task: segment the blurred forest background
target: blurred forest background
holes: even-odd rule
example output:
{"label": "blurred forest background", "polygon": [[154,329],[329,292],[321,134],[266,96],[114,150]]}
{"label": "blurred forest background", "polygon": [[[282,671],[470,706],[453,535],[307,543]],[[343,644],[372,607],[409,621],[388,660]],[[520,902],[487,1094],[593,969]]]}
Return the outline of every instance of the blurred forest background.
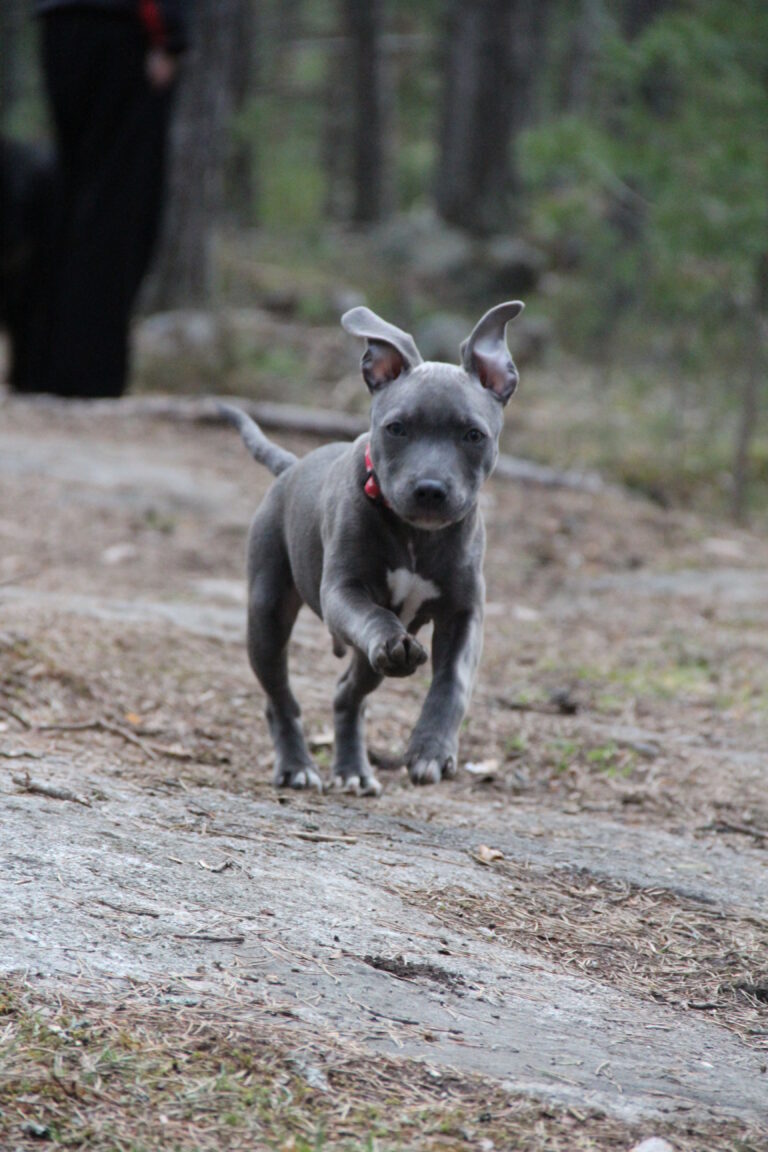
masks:
{"label": "blurred forest background", "polygon": [[[196,34],[179,93],[166,237],[138,325],[136,388],[234,392],[351,408],[366,406],[353,369],[356,353],[337,329],[339,312],[361,299],[415,334],[424,355],[457,359],[459,342],[483,310],[504,298],[523,297],[529,309],[508,335],[522,372],[521,395],[510,405],[506,449],[559,466],[593,467],[668,504],[762,516],[768,507],[768,433],[765,414],[768,331],[768,4],[757,0],[197,0]],[[0,3],[0,117],[5,134],[44,141],[47,131],[30,6],[23,0]]]}

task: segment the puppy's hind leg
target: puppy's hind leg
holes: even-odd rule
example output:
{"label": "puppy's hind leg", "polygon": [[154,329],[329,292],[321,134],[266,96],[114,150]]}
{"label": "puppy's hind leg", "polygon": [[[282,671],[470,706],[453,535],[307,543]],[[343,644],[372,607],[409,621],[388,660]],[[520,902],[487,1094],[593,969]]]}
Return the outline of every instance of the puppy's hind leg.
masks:
{"label": "puppy's hind leg", "polygon": [[335,755],[333,771],[335,782],[347,790],[363,795],[380,795],[381,787],[368,760],[364,737],[364,698],[381,683],[382,676],[373,670],[366,656],[356,649],[352,653],[351,662],[339,681],[334,699]]}
{"label": "puppy's hind leg", "polygon": [[[267,696],[266,714],[275,750],[274,784],[278,787],[323,789],[321,778],[307,748],[302,729],[299,705],[290,688],[288,673],[288,641],[301,605],[301,600],[291,578],[287,557],[277,555],[273,552],[266,560],[262,559],[251,577],[248,618],[248,652],[251,665]],[[258,548],[258,540],[252,539],[251,549]]]}

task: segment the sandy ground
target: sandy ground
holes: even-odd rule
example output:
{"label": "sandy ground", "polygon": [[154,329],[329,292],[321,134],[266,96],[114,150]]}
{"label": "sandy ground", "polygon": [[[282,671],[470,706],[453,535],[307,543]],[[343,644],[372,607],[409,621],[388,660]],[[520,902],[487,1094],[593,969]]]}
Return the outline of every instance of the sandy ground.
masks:
{"label": "sandy ground", "polygon": [[[441,1076],[484,1096],[537,1105],[531,1128],[514,1128],[521,1147],[556,1147],[566,1125],[583,1125],[562,1147],[629,1148],[643,1134],[663,1134],[675,1148],[768,1148],[768,537],[662,510],[618,494],[544,491],[491,482],[484,499],[490,546],[484,657],[456,780],[417,790],[399,770],[382,772],[381,799],[275,793],[262,705],[244,653],[243,545],[251,512],[268,482],[230,430],[107,414],[96,418],[82,407],[0,404],[0,969],[17,1003],[48,1015],[66,998],[106,1017],[118,1005],[140,1019],[165,1010],[188,1022],[203,1018],[223,1043],[237,1020],[332,1067],[354,1051],[357,1066],[401,1069],[403,1099],[428,1070],[436,1087],[424,1106],[439,1106]],[[322,624],[302,613],[292,644],[294,686],[304,708],[305,725],[325,774],[330,761],[330,700],[339,669]],[[393,755],[401,748],[428,684],[428,673],[384,685],[368,708],[370,745]],[[489,1152],[513,1129],[464,1126],[450,1144],[411,1128],[406,1147],[474,1147]],[[36,1141],[17,1085],[0,1112],[0,1135],[15,1149]],[[237,1131],[209,1145],[179,1127],[178,1144],[163,1143],[152,1129],[135,1147],[237,1147]],[[121,1147],[103,1135],[76,1144],[77,1120],[64,1103],[49,1107],[71,1144]],[[534,1122],[551,1119],[550,1144],[533,1144]]]}

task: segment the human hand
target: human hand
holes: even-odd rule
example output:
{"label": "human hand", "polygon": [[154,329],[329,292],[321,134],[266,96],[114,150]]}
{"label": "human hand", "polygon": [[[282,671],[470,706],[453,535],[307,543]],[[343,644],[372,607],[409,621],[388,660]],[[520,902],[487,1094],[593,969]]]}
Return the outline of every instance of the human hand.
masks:
{"label": "human hand", "polygon": [[156,89],[164,89],[170,86],[175,77],[177,69],[177,58],[161,48],[152,48],[147,54],[145,61],[145,69],[147,78],[151,86]]}

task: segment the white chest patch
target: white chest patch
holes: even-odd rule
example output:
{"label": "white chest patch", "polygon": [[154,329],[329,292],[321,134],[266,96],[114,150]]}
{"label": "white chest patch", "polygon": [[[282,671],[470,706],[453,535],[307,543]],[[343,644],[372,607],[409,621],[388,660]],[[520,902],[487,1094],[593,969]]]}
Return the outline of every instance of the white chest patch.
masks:
{"label": "white chest patch", "polygon": [[421,607],[426,601],[438,598],[441,594],[439,587],[432,581],[423,578],[416,573],[402,567],[387,573],[387,581],[392,598],[393,607],[407,629],[417,615]]}

